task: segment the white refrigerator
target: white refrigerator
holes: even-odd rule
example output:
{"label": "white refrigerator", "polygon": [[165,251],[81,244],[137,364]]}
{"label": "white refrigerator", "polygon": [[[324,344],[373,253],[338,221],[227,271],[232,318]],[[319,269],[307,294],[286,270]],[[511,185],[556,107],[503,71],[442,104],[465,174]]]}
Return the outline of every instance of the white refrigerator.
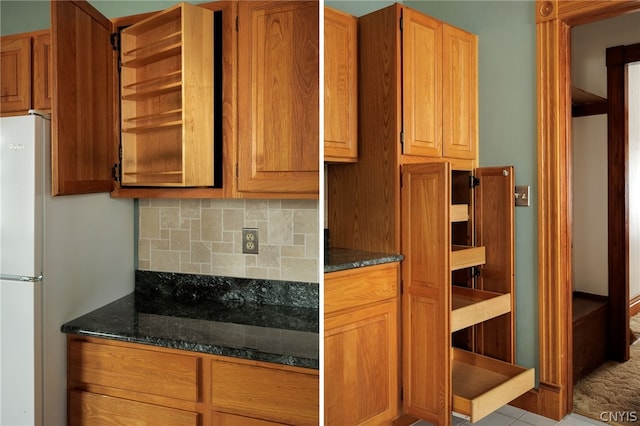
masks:
{"label": "white refrigerator", "polygon": [[0,426],[40,425],[53,426],[66,425],[66,336],[59,330],[62,324],[131,292],[134,285],[134,208],[132,200],[113,199],[107,194],[91,194],[51,197],[50,120],[46,114],[31,112],[28,116],[0,117]]}

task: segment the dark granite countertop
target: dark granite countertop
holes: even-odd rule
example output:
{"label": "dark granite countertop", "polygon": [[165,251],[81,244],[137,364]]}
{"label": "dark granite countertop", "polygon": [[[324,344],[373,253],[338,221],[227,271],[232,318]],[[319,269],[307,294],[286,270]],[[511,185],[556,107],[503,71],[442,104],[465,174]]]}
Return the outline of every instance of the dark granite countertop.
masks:
{"label": "dark granite countertop", "polygon": [[318,284],[267,280],[258,280],[198,275],[136,271],[136,287],[135,292],[63,325],[62,332],[68,333],[234,357],[318,369],[319,365],[319,335]]}
{"label": "dark granite countertop", "polygon": [[328,255],[325,259],[324,272],[332,272],[374,265],[378,264],[394,262],[403,260],[404,256],[400,254],[382,253],[364,251],[340,248],[329,248]]}

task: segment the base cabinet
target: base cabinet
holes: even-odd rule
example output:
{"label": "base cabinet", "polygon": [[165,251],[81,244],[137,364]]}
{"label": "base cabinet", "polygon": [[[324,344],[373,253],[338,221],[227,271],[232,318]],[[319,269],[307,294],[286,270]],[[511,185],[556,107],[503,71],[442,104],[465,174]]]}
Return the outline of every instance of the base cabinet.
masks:
{"label": "base cabinet", "polygon": [[319,416],[319,379],[317,370],[143,345],[69,335],[68,342],[68,423],[72,425],[105,425],[118,424],[196,426],[222,425],[265,426],[282,424],[291,425],[317,425]]}
{"label": "base cabinet", "polygon": [[398,262],[325,274],[325,332],[324,336],[325,370],[325,425],[375,425],[390,424],[397,415],[398,409],[398,278]]}

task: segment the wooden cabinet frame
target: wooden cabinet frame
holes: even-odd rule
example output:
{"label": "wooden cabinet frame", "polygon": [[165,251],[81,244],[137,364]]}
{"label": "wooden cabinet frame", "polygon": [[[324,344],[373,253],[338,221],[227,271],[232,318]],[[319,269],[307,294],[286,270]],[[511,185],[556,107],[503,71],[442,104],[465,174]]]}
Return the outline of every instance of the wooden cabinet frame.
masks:
{"label": "wooden cabinet frame", "polygon": [[640,10],[640,4],[636,1],[611,1],[607,2],[538,0],[536,6],[537,57],[538,139],[538,280],[539,304],[538,308],[539,334],[539,370],[540,386],[537,392],[531,392],[517,402],[522,408],[559,420],[572,411],[573,397],[571,370],[571,299],[571,286],[572,278],[571,263],[565,260],[571,259],[571,216],[569,167],[570,163],[571,118],[570,67],[570,30],[572,26],[588,23]]}

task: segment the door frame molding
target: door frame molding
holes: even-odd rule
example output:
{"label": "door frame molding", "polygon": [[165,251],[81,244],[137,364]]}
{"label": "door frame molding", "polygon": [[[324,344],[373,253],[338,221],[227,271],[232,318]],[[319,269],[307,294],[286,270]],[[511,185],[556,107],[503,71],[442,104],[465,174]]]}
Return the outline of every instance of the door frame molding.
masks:
{"label": "door frame molding", "polygon": [[573,404],[571,331],[572,319],[571,299],[572,287],[571,252],[571,96],[570,91],[571,39],[571,27],[617,16],[622,14],[640,10],[640,2],[614,0],[604,2],[578,1],[536,0],[537,80],[538,182],[538,255],[539,371],[540,387],[533,401],[529,399],[527,407],[545,416],[560,420],[571,411]]}

